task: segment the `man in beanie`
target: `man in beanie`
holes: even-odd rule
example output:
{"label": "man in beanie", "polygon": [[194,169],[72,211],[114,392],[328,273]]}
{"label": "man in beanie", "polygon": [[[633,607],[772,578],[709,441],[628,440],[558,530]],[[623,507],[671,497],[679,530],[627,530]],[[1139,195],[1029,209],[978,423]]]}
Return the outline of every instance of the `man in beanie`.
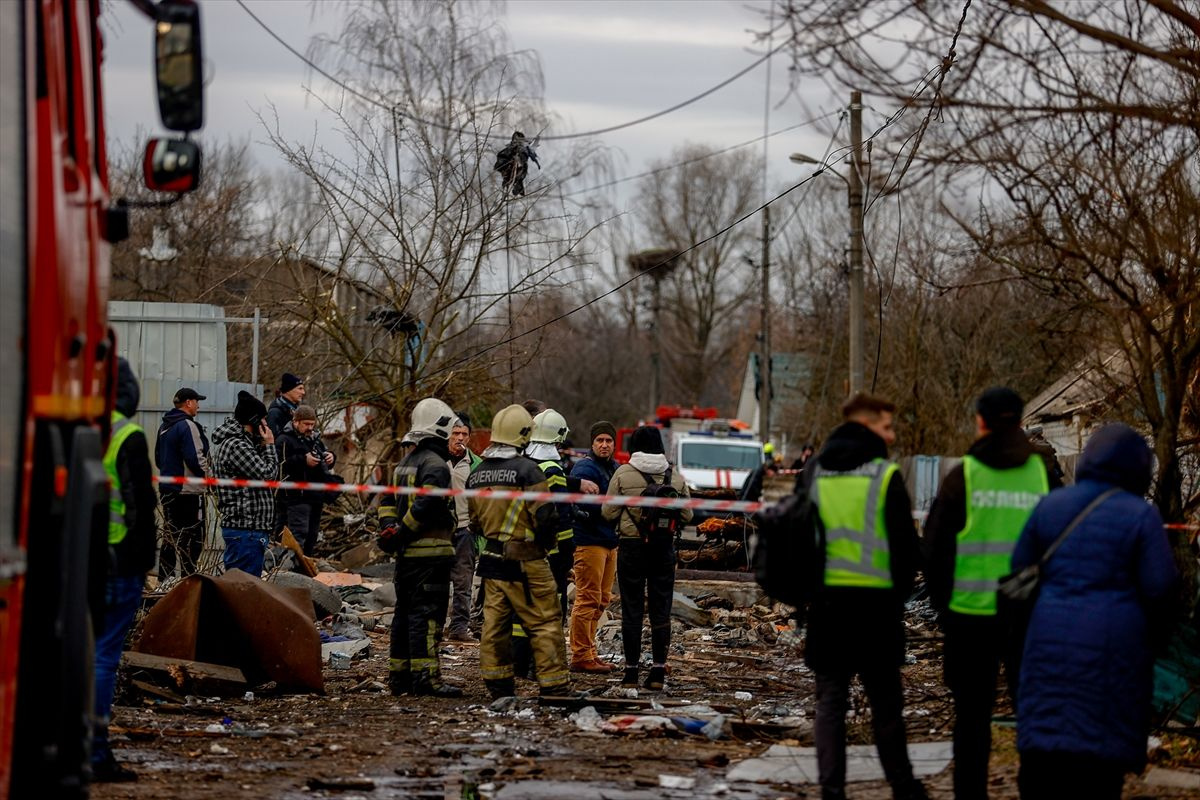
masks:
{"label": "man in beanie", "polygon": [[1058,481],[1048,476],[1044,462],[1020,428],[1024,401],[1012,390],[1003,386],[986,389],[974,405],[977,438],[962,461],[942,482],[927,519],[924,536],[928,559],[926,576],[932,602],[939,613],[945,636],[944,676],[955,703],[954,758],[954,783],[956,800],[986,799],[992,716],[997,679],[1002,660],[1014,701],[1019,653],[1013,652],[1006,634],[1007,620],[997,613],[996,590],[998,579],[1009,572],[1011,554],[1035,505]]}
{"label": "man in beanie", "polygon": [[[267,409],[259,399],[244,391],[240,391],[234,413],[213,431],[213,470],[216,478],[242,478],[256,480],[278,479],[278,461],[274,435],[265,420]],[[241,569],[255,577],[261,576],[268,539],[275,520],[274,490],[260,488],[219,487],[218,492],[218,508],[221,516],[225,553],[224,561],[226,570]]]}
{"label": "man in beanie", "polygon": [[[618,563],[625,670],[622,684],[637,686],[644,612],[648,610],[651,634],[652,664],[644,687],[656,692],[664,689],[666,664],[670,641],[676,558],[675,535],[694,515],[690,509],[648,509],[606,504],[602,508],[603,519],[616,523],[620,541]],[[641,426],[629,436],[630,461],[617,469],[609,486],[613,495],[642,495],[651,484],[668,485],[681,497],[690,497],[684,478],[673,470],[665,454],[660,430],[654,426]]]}
{"label": "man in beanie", "polygon": [[291,373],[284,372],[281,378],[280,385],[275,398],[266,412],[266,421],[274,436],[278,437],[286,425],[293,417],[295,411],[305,397],[306,391],[303,379]]}
{"label": "man in beanie", "polygon": [[[613,670],[613,666],[598,659],[595,641],[600,619],[612,599],[612,589],[615,576],[618,539],[614,524],[602,517],[600,507],[593,505],[575,505],[574,510],[574,577],[576,592],[570,623],[571,666],[572,671],[605,674]],[[590,435],[591,446],[589,454],[577,462],[571,472],[571,477],[597,484],[598,494],[608,494],[610,480],[618,467],[612,458],[615,447],[616,428],[610,421],[598,421],[591,426]]]}
{"label": "man in beanie", "polygon": [[[294,410],[292,421],[286,425],[276,441],[283,481],[335,482],[330,470],[336,457],[326,449],[316,430],[316,412],[311,406],[301,404]],[[286,490],[280,492],[285,524],[300,543],[305,554],[311,556],[316,545],[324,503],[325,493],[319,490]]]}

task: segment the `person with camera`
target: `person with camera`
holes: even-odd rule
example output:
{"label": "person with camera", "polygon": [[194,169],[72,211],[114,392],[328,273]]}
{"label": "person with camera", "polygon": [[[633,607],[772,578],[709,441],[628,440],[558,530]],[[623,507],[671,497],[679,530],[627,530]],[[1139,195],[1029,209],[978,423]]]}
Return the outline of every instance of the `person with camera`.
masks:
{"label": "person with camera", "polygon": [[[622,684],[637,685],[644,613],[648,611],[650,621],[652,663],[644,687],[656,691],[664,688],[666,663],[670,642],[676,556],[675,540],[682,527],[693,518],[691,509],[657,509],[604,504],[601,511],[603,518],[616,523],[619,537],[617,579],[620,592],[625,669]],[[682,476],[674,472],[665,455],[661,435],[657,427],[644,426],[634,430],[629,439],[630,461],[617,469],[609,486],[609,494],[659,497],[689,497],[689,491]]]}
{"label": "person with camera", "polygon": [[[302,404],[295,409],[292,420],[284,428],[277,440],[277,446],[283,481],[339,482],[330,470],[335,460],[334,454],[328,451],[316,430],[316,412],[311,406]],[[280,491],[285,524],[301,545],[305,555],[312,556],[318,538],[321,517],[325,500],[325,492],[320,490],[293,490]]]}
{"label": "person with camera", "polygon": [[[255,480],[275,480],[278,476],[278,457],[273,434],[265,420],[267,409],[263,402],[246,391],[239,391],[234,413],[212,432],[213,471],[216,478],[239,478]],[[235,487],[218,487],[218,502],[225,548],[224,562],[226,570],[241,569],[257,578],[262,574],[268,539],[275,520],[274,489]]]}

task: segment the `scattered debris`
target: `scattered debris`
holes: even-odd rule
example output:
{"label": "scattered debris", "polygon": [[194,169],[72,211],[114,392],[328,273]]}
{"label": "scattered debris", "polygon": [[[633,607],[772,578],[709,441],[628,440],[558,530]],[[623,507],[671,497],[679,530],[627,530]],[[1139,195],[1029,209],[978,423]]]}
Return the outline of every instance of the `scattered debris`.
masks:
{"label": "scattered debris", "polygon": [[[762,756],[737,763],[726,773],[727,780],[796,784],[816,784],[818,773],[815,747],[796,747],[776,744],[769,747]],[[910,743],[908,749],[915,776],[922,777],[937,774],[946,768],[952,759],[952,743],[947,741]],[[884,775],[874,744],[847,746],[846,778],[848,782],[874,781],[883,779]]]}

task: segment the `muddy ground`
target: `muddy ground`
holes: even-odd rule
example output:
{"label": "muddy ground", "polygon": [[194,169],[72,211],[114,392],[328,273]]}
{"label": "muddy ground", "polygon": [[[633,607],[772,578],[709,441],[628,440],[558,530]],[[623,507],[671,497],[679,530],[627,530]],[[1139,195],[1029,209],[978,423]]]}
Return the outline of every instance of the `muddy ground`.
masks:
{"label": "muddy ground", "polygon": [[[186,703],[169,702],[126,688],[114,715],[113,737],[116,756],[140,774],[138,783],[98,785],[95,798],[220,798],[430,798],[612,798],[818,798],[816,786],[729,781],[730,767],[762,753],[772,744],[812,746],[813,681],[795,645],[772,642],[783,619],[778,611],[757,605],[753,609],[715,610],[716,625],[695,628],[676,621],[668,691],[654,694],[640,689],[638,700],[702,703],[726,712],[725,736],[714,742],[702,735],[660,731],[610,733],[581,730],[571,716],[575,709],[539,706],[534,684],[519,682],[522,700],[507,710],[493,711],[478,675],[478,646],[445,643],[441,657],[446,678],[467,690],[462,701],[389,696],[384,690],[389,635],[381,628],[371,633],[370,656],[353,661],[349,670],[325,668],[326,696],[275,694],[268,685],[237,699],[192,698]],[[909,662],[904,671],[910,741],[946,741],[952,725],[951,703],[940,676],[941,640],[926,611],[916,607],[909,617]],[[991,795],[994,800],[1015,799],[1017,762],[1012,726],[996,724]],[[617,677],[576,676],[576,688],[619,701],[627,700]],[[1153,786],[1131,776],[1125,798],[1176,798],[1200,796],[1192,790]],[[849,734],[851,743],[870,743],[869,715],[861,690],[855,689]],[[852,783],[849,796],[858,800],[891,798],[885,782]],[[601,652],[616,660],[620,647],[617,619],[602,628]],[[950,768],[926,779],[932,798],[952,798]],[[1003,700],[997,714],[1011,713]]]}

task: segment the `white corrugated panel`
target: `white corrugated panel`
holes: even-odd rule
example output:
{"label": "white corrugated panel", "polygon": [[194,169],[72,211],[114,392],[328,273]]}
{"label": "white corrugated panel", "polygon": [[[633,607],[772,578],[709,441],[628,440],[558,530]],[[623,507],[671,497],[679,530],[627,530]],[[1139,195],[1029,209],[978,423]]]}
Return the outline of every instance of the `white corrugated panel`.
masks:
{"label": "white corrugated panel", "polygon": [[[224,308],[218,306],[202,304],[164,303],[128,301],[113,301],[109,303],[110,320],[117,337],[118,353],[128,359],[140,379],[168,381],[178,379],[185,382],[210,381],[227,381],[227,345]],[[177,317],[180,322],[166,321]]]}

